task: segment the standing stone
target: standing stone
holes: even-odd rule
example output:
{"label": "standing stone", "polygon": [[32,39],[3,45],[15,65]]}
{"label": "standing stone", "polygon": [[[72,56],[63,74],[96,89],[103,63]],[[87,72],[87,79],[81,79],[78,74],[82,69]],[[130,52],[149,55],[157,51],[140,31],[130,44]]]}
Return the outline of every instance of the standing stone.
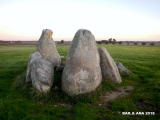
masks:
{"label": "standing stone", "polygon": [[37,51],[39,51],[42,56],[42,58],[47,60],[51,62],[52,62],[55,67],[59,66],[61,64],[61,60],[60,55],[59,55],[57,50],[56,47],[55,43],[52,38],[53,31],[52,33],[52,31],[48,29],[44,29],[42,32],[42,33],[37,45]]}
{"label": "standing stone", "polygon": [[102,47],[98,49],[100,57],[100,63],[102,72],[102,76],[103,80],[111,80],[111,81],[119,83],[122,82],[118,69],[114,61],[108,52],[104,47]]}
{"label": "standing stone", "polygon": [[40,93],[45,93],[49,92],[53,84],[53,71],[54,73],[53,65],[50,61],[43,59],[38,59],[34,61],[32,67],[31,71],[31,75],[32,83],[33,87],[37,89],[37,91],[42,92]]}
{"label": "standing stone", "polygon": [[72,96],[84,93],[87,93],[94,90],[98,87],[102,80],[101,70],[100,65],[100,60],[96,45],[95,39],[91,32],[87,30],[83,29],[81,29],[77,31],[72,42],[69,52],[67,56],[66,64],[63,71],[62,76],[62,90],[66,92],[68,95]]}
{"label": "standing stone", "polygon": [[116,64],[120,73],[120,74],[129,76],[130,75],[129,72],[122,63],[117,62]]}
{"label": "standing stone", "polygon": [[36,53],[30,54],[28,62],[27,71],[26,78],[26,82],[30,82],[31,80],[31,68],[34,61],[40,58],[42,58],[41,54],[38,52],[34,52]]}

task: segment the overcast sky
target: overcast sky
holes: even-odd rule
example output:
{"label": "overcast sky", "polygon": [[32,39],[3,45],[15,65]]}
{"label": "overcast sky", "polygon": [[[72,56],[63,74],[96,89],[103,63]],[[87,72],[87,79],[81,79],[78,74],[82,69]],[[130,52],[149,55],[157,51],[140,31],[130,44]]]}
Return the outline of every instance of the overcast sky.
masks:
{"label": "overcast sky", "polygon": [[38,40],[40,36],[43,29],[51,29],[53,32],[53,40],[60,40],[62,39],[67,40],[72,40],[75,34],[78,29],[86,29],[90,30],[97,40],[107,39],[114,38],[119,41],[122,40],[155,40],[160,41],[160,0],[0,0],[0,40]]}

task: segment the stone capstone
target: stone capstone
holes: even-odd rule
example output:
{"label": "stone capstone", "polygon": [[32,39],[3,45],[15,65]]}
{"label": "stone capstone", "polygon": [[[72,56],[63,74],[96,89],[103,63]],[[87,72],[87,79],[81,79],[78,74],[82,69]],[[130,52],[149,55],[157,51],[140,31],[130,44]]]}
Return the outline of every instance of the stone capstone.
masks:
{"label": "stone capstone", "polygon": [[100,63],[102,74],[103,81],[104,80],[110,80],[114,82],[118,83],[122,82],[121,76],[120,75],[116,64],[108,52],[104,47],[101,47],[97,50],[99,51],[100,59]]}
{"label": "stone capstone", "polygon": [[32,65],[31,71],[31,75],[32,83],[33,87],[37,89],[36,90],[42,93],[46,93],[49,92],[53,84],[53,76],[54,70],[53,65],[50,61],[43,59],[40,58],[40,59],[35,60]]}
{"label": "stone capstone", "polygon": [[53,63],[54,67],[56,67],[60,65],[61,63],[61,58],[56,48],[55,42],[53,41],[52,36],[53,32],[52,31],[48,29],[44,29],[42,32],[42,33],[37,45],[36,50],[39,51],[42,56],[42,58],[47,60]]}
{"label": "stone capstone", "polygon": [[42,58],[41,54],[38,52],[34,52],[36,53],[30,54],[28,62],[27,70],[26,77],[26,82],[30,82],[31,80],[31,68],[34,61],[40,58]]}
{"label": "stone capstone", "polygon": [[87,30],[83,29],[79,29],[81,30],[78,30],[73,39],[69,52],[67,56],[66,62],[62,75],[62,90],[68,94],[68,95],[72,96],[93,91],[98,87],[102,80],[101,70],[100,65],[100,60],[96,45],[95,39],[91,32]]}

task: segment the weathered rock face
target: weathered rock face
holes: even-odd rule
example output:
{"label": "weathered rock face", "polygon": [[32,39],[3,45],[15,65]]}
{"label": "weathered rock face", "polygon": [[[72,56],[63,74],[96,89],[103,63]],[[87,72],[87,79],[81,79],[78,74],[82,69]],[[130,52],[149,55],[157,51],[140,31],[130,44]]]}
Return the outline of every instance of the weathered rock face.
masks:
{"label": "weathered rock face", "polygon": [[122,82],[118,69],[114,61],[108,52],[104,47],[102,47],[98,49],[100,57],[100,63],[102,72],[102,76],[103,80],[111,80],[111,81],[119,83]]}
{"label": "weathered rock face", "polygon": [[27,71],[26,78],[26,82],[30,82],[31,80],[31,68],[34,61],[40,58],[42,58],[42,57],[39,52],[34,52],[36,53],[30,54],[28,62]]}
{"label": "weathered rock face", "polygon": [[95,39],[91,32],[87,30],[81,29],[77,31],[77,32],[75,35],[73,40],[67,57],[66,64],[63,71],[62,78],[62,90],[66,92],[68,95],[72,96],[80,94],[89,92],[94,90],[98,87],[101,82],[102,78],[100,64],[100,60],[96,45]]}
{"label": "weathered rock face", "polygon": [[120,74],[124,75],[128,75],[129,76],[130,75],[129,72],[122,63],[117,62],[116,64],[120,73]]}
{"label": "weathered rock face", "polygon": [[45,93],[49,92],[53,84],[53,71],[54,73],[53,65],[50,61],[43,59],[38,59],[34,61],[32,67],[31,71],[31,75],[32,83],[33,87],[37,89],[37,91],[42,92],[40,93]]}
{"label": "weathered rock face", "polygon": [[53,31],[52,33],[52,31],[48,29],[44,29],[42,32],[42,34],[38,42],[37,47],[37,51],[39,51],[42,56],[42,58],[52,62],[54,66],[59,66],[61,64],[61,60],[60,55],[59,55],[57,50],[56,47],[55,43],[52,38]]}

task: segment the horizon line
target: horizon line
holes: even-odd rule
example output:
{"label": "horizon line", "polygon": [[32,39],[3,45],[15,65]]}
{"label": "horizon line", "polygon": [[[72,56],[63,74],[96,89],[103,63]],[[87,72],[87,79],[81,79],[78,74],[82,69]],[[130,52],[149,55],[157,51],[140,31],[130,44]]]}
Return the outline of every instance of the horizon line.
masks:
{"label": "horizon line", "polygon": [[[145,41],[152,42],[150,41],[154,42],[152,41],[159,42],[160,42],[160,40],[115,40],[118,41],[137,41],[138,42]],[[24,42],[22,41],[28,42],[30,42],[35,41],[33,42],[38,41],[40,40],[0,40],[1,41],[21,41]],[[100,40],[94,40],[96,41],[100,41],[105,40],[107,39],[105,39]],[[73,41],[71,40],[66,40],[62,39],[62,40],[67,41]],[[60,40],[53,40],[56,41],[62,41]],[[107,40],[107,41],[108,41],[109,40]]]}

